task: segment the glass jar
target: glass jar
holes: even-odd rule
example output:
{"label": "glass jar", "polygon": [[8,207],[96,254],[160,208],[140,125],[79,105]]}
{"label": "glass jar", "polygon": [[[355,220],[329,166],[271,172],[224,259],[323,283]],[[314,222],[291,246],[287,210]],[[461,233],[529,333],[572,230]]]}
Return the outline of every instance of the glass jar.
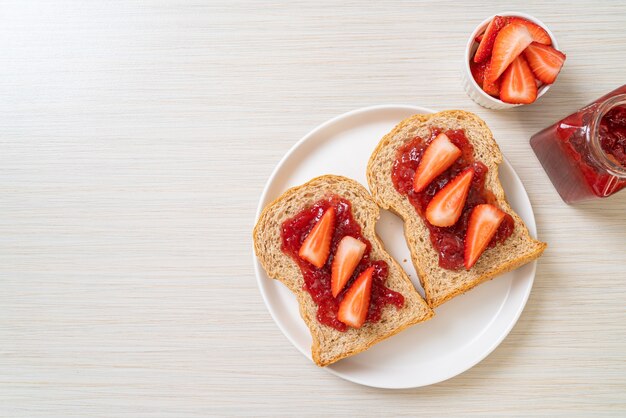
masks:
{"label": "glass jar", "polygon": [[531,137],[530,144],[553,184],[563,200],[568,204],[590,199],[607,197],[626,187],[626,84]]}

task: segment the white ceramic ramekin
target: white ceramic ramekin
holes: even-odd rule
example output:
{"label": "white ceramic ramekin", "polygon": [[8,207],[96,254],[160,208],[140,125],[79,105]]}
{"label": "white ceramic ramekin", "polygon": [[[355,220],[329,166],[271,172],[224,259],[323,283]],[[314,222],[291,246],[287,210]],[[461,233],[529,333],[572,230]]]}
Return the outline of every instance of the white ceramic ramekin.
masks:
{"label": "white ceramic ramekin", "polygon": [[[489,23],[495,15],[486,19],[476,27],[469,38],[465,49],[462,73],[461,72],[463,86],[468,96],[479,105],[487,108],[499,110],[521,106],[521,104],[512,104],[506,103],[487,94],[481,88],[475,81],[471,73],[469,62],[478,46],[474,40],[476,36],[484,31]],[[556,38],[546,25],[538,19],[525,13],[517,12],[504,12],[495,14],[499,16],[514,16],[526,19],[540,26],[546,30],[551,39],[553,48],[559,49]],[[538,91],[537,100],[547,92],[551,85],[542,85]]]}

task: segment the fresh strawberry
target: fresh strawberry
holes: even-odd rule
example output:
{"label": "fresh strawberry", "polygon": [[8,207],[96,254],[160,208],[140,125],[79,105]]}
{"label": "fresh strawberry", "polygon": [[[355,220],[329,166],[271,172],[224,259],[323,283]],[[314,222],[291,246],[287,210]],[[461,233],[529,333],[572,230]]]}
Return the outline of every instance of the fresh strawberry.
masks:
{"label": "fresh strawberry", "polygon": [[504,27],[497,35],[494,44],[490,64],[486,73],[486,79],[490,81],[496,81],[500,76],[514,59],[521,54],[526,47],[532,42],[532,38],[529,32],[525,26],[519,23],[511,23]]}
{"label": "fresh strawberry", "polygon": [[446,227],[454,225],[461,215],[470,188],[474,173],[474,168],[468,168],[449,181],[439,192],[437,192],[428,205],[425,212],[427,220],[433,225],[441,227]]}
{"label": "fresh strawberry", "polygon": [[331,288],[333,297],[337,297],[352,275],[356,267],[360,261],[366,249],[366,244],[356,238],[349,236],[345,236],[339,243],[333,261],[332,265]]}
{"label": "fresh strawberry", "polygon": [[472,61],[470,61],[469,65],[473,77],[477,84],[482,87],[483,82],[485,73],[485,70],[488,62],[487,61],[480,63],[475,63]]}
{"label": "fresh strawberry", "polygon": [[364,323],[366,319],[369,307],[373,277],[374,267],[370,267],[362,272],[347,291],[339,306],[337,318],[345,324],[359,329]]}
{"label": "fresh strawberry", "polygon": [[527,28],[531,35],[534,41],[546,45],[552,45],[551,39],[547,31],[540,26],[523,18],[519,17],[508,17],[507,19],[509,24],[514,23],[518,23],[523,25]]}
{"label": "fresh strawberry", "polygon": [[500,16],[495,16],[488,25],[487,28],[482,37],[473,59],[474,62],[479,63],[484,61],[488,59],[492,52],[497,33],[506,25],[506,19]]}
{"label": "fresh strawberry", "polygon": [[335,216],[335,208],[330,206],[309,233],[302,244],[298,253],[301,258],[309,262],[318,268],[323,267],[329,255],[330,246],[334,230]]}
{"label": "fresh strawberry", "polygon": [[551,84],[554,82],[562,67],[566,58],[566,55],[559,51],[549,46],[543,45],[534,41],[524,50],[524,54],[532,71],[537,79],[546,84]]}
{"label": "fresh strawberry", "polygon": [[414,191],[419,192],[429,185],[432,180],[442,173],[454,163],[462,153],[460,149],[450,141],[450,140],[445,134],[441,133],[429,144],[424,153],[416,171],[414,179]]}
{"label": "fresh strawberry", "polygon": [[511,64],[504,73],[501,79],[500,99],[504,102],[514,104],[528,104],[534,102],[537,96],[537,85],[533,74],[524,56],[520,54]]}
{"label": "fresh strawberry", "polygon": [[492,96],[498,98],[500,94],[500,83],[501,85],[500,79],[496,79],[495,81],[486,81],[484,82],[482,87],[484,92]]}
{"label": "fresh strawberry", "polygon": [[483,33],[476,36],[475,38],[475,42],[480,43],[482,40],[484,36],[484,31]]}
{"label": "fresh strawberry", "polygon": [[464,266],[469,270],[476,262],[487,247],[489,243],[496,233],[506,214],[495,206],[488,204],[483,204],[475,206],[470,215],[465,241]]}
{"label": "fresh strawberry", "polygon": [[482,87],[483,91],[488,94],[495,97],[499,97],[500,91],[500,77],[494,81],[485,80],[487,79],[485,77],[489,70],[490,62],[487,62],[485,69],[484,75],[485,79],[483,80]]}

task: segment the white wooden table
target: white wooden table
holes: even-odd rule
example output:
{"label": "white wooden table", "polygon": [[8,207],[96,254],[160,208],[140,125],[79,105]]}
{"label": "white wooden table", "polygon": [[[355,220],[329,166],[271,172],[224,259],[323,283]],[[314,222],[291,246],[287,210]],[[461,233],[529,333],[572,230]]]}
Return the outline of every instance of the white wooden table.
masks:
{"label": "white wooden table", "polygon": [[[428,415],[626,415],[626,192],[603,201],[571,207],[561,202],[528,145],[529,136],[626,81],[626,8],[622,2],[554,1],[514,1],[505,8],[534,14],[550,26],[567,56],[565,68],[551,91],[535,105],[504,112],[484,110],[465,97],[458,78],[467,35],[487,15],[503,10],[489,3],[464,6],[459,2],[254,2],[200,1],[4,1],[0,6],[0,401],[1,417],[111,417],[204,417],[214,415]],[[551,245],[539,263],[535,285],[523,315],[507,339],[489,357],[465,374],[431,387],[398,391],[377,390],[348,383],[312,365],[290,344],[272,321],[257,289],[251,262],[251,230],[258,198],[271,170],[293,143],[318,124],[348,110],[381,103],[414,104],[438,109],[463,108],[484,117],[526,186],[534,206],[540,237]]]}

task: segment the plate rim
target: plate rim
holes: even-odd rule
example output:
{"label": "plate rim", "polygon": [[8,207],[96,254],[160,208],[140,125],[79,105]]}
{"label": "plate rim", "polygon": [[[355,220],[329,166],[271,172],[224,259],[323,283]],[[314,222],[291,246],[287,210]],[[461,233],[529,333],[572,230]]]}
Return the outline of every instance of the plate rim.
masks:
{"label": "plate rim", "polygon": [[[369,387],[385,389],[409,389],[430,386],[450,379],[471,369],[491,354],[509,334],[518,321],[528,301],[536,275],[537,259],[528,264],[532,266],[527,279],[528,283],[520,304],[511,321],[491,345],[484,350],[482,355],[477,356],[476,360],[460,371],[452,371],[428,383],[415,385],[387,385],[375,384],[334,370],[331,365],[323,368],[330,373],[350,382]],[[259,198],[254,223],[256,224],[262,211],[269,202],[264,205],[271,185],[279,171],[292,155],[313,136],[330,125],[359,114],[374,111],[382,111],[391,109],[415,111],[417,113],[437,113],[432,109],[420,106],[403,104],[382,104],[358,108],[338,115],[316,126],[295,143],[283,156],[276,165],[266,181],[262,192]],[[262,267],[254,251],[254,244],[252,241],[252,258],[257,286],[262,296],[264,303],[274,322],[283,334],[300,353],[310,360],[309,354],[301,348],[278,320],[275,312],[268,300],[268,296],[261,282]],[[527,192],[519,176],[508,159],[503,154],[503,162],[509,167],[515,182],[519,183],[529,205],[529,219],[525,222],[531,236],[537,237],[535,215]]]}

